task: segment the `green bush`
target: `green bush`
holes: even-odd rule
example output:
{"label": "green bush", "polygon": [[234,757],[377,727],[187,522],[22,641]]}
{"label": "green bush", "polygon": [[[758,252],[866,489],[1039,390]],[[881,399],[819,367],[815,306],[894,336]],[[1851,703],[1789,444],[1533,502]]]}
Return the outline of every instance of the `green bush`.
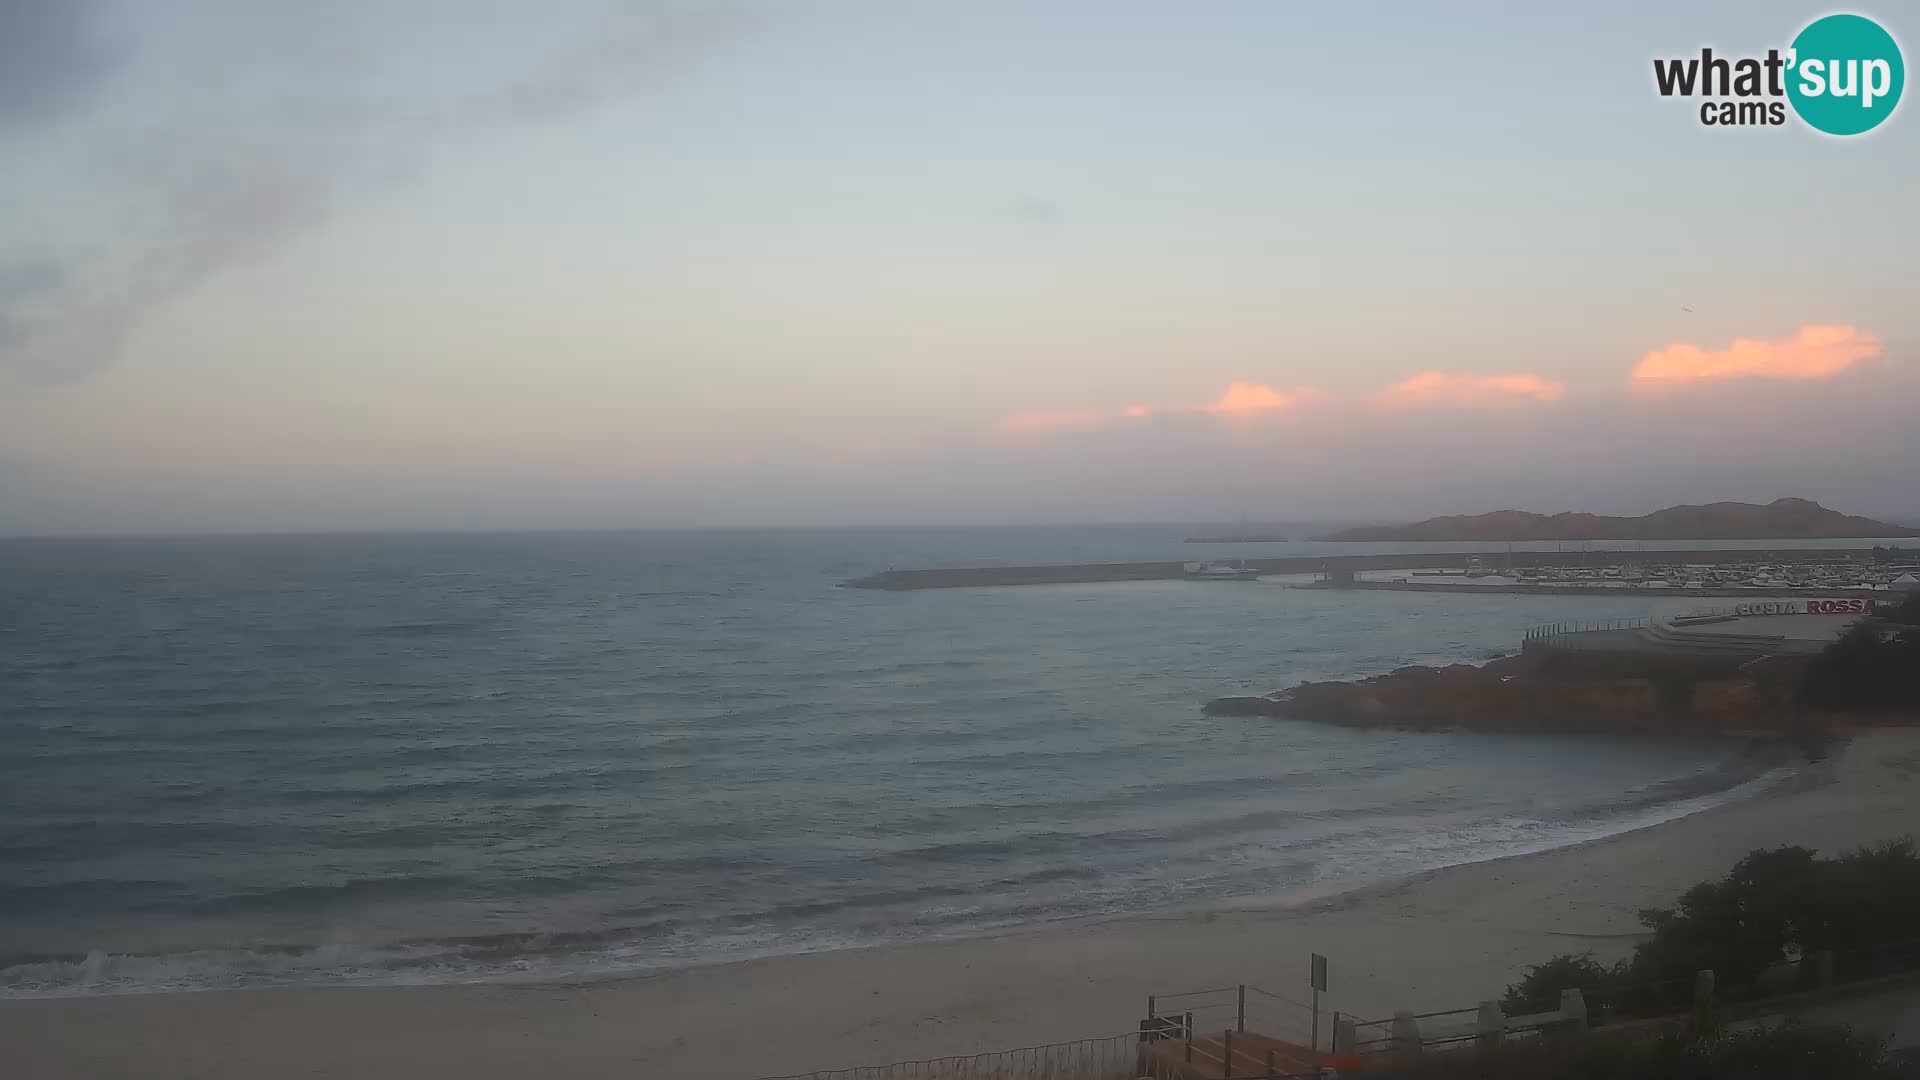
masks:
{"label": "green bush", "polygon": [[1920,592],[1908,596],[1898,604],[1883,613],[1885,618],[1894,623],[1909,626],[1920,626]]}
{"label": "green bush", "polygon": [[1891,711],[1920,709],[1920,629],[1903,629],[1889,636],[1871,623],[1856,623],[1841,638],[1809,661],[1800,688],[1800,700],[1805,707],[1846,711]]}
{"label": "green bush", "polygon": [[1587,1000],[1590,1017],[1598,1024],[1622,1016],[1684,1012],[1690,1005],[1694,973],[1707,968],[1715,972],[1718,997],[1728,1001],[1759,995],[1765,970],[1829,949],[1834,955],[1834,975],[1839,979],[1867,977],[1920,966],[1920,855],[1911,839],[1906,839],[1823,859],[1807,848],[1787,847],[1751,851],[1724,878],[1690,887],[1672,908],[1643,909],[1639,919],[1652,933],[1628,959],[1608,969],[1588,954],[1562,954],[1533,967],[1508,988],[1501,1007],[1510,1015],[1548,1010],[1556,1006],[1562,989],[1579,988]]}
{"label": "green bush", "polygon": [[1731,993],[1752,985],[1761,971],[1826,945],[1828,904],[1821,896],[1820,865],[1813,851],[1795,846],[1751,852],[1723,880],[1698,884],[1683,893],[1675,909],[1643,909],[1639,919],[1654,935],[1638,947],[1623,973],[1623,981],[1631,987],[1686,981],[1701,969],[1713,969],[1720,986]]}
{"label": "green bush", "polygon": [[1670,1034],[1644,1039],[1598,1036],[1570,1039],[1512,1040],[1492,1052],[1462,1051],[1428,1054],[1419,1062],[1387,1074],[1405,1080],[1897,1080],[1900,1074],[1879,1043],[1840,1027],[1787,1026],[1704,1038]]}
{"label": "green bush", "polygon": [[1562,992],[1568,989],[1580,989],[1588,998],[1610,984],[1614,977],[1613,971],[1597,962],[1590,953],[1559,955],[1530,968],[1518,982],[1510,985],[1500,1003],[1504,1015],[1511,1016],[1549,1011],[1558,1007]]}
{"label": "green bush", "polygon": [[1780,1027],[1732,1034],[1706,1043],[1700,1058],[1710,1065],[1707,1076],[1754,1078],[1758,1080],[1809,1080],[1813,1078],[1892,1077],[1899,1073],[1887,1060],[1884,1045],[1841,1027],[1809,1026],[1791,1022]]}

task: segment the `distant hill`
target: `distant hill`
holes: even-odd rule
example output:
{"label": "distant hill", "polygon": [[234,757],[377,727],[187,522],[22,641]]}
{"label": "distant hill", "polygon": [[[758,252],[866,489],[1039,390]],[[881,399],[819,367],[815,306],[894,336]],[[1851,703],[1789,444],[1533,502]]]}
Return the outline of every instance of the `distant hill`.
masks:
{"label": "distant hill", "polygon": [[1379,541],[1680,540],[1919,537],[1919,530],[1829,510],[1807,499],[1783,498],[1764,505],[1734,502],[1674,506],[1639,517],[1611,517],[1582,513],[1538,514],[1511,509],[1478,515],[1437,517],[1413,524],[1346,529],[1315,539],[1345,542]]}

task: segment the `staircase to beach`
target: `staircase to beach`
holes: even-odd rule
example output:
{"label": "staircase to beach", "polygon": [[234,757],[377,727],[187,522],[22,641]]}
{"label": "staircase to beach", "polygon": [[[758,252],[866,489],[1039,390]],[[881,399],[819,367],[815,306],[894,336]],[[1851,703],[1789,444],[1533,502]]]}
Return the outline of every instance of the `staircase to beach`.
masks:
{"label": "staircase to beach", "polygon": [[1215,1078],[1314,1077],[1318,1066],[1332,1063],[1331,1055],[1314,1053],[1298,1044],[1250,1031],[1230,1031],[1195,1033],[1191,1039],[1170,1039],[1149,1043],[1149,1074],[1159,1080],[1211,1080]]}

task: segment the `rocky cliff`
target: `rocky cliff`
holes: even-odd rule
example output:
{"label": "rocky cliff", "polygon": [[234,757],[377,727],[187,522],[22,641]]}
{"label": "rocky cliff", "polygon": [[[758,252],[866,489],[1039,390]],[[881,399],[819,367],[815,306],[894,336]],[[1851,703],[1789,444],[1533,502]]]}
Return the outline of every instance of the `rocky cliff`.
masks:
{"label": "rocky cliff", "polygon": [[1219,698],[1204,706],[1209,713],[1270,715],[1365,727],[1697,735],[1728,733],[1786,734],[1797,727],[1788,684],[1767,673],[1692,677],[1568,677],[1528,657],[1511,657],[1479,666],[1461,664],[1442,668],[1406,667],[1378,677],[1350,682],[1308,682],[1274,695]]}

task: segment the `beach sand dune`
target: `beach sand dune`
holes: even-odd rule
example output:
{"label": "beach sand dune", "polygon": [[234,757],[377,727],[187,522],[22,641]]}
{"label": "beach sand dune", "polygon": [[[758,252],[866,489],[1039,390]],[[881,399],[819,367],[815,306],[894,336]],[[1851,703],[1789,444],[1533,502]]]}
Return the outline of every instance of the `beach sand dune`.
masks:
{"label": "beach sand dune", "polygon": [[208,993],[0,1003],[0,1041],[9,1076],[50,1080],[72,1077],[604,1077],[609,1076],[744,1077],[961,1053],[1123,1033],[1139,1020],[1146,995],[1246,982],[1297,995],[1304,989],[1309,951],[1331,957],[1332,985],[1325,1007],[1379,1018],[1398,1008],[1437,1010],[1496,995],[1528,965],[1557,953],[1590,949],[1606,961],[1625,954],[1639,938],[1637,909],[1671,903],[1685,886],[1721,874],[1752,848],[1796,843],[1828,851],[1920,833],[1920,729],[1861,734],[1787,791],[1575,848],[1442,870],[1412,880],[1311,900],[1031,930],[982,940],[775,958],[630,979],[567,985],[457,986],[411,989]]}

